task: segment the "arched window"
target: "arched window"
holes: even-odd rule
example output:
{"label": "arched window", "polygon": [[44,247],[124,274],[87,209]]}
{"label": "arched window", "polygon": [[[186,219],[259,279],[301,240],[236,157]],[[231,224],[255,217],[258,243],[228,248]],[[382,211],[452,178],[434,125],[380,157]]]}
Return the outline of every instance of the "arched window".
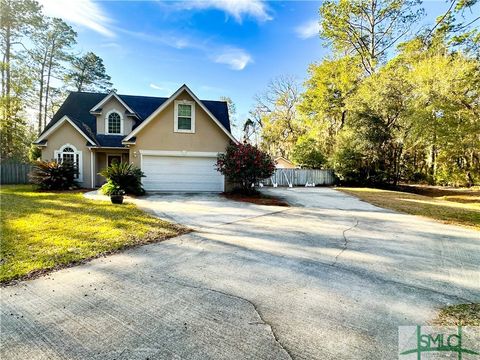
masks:
{"label": "arched window", "polygon": [[110,111],[107,115],[106,120],[106,129],[105,129],[107,134],[122,134],[123,130],[122,118],[120,114],[118,112],[114,111]]}
{"label": "arched window", "polygon": [[83,174],[82,152],[77,150],[72,144],[66,144],[59,149],[55,151],[55,158],[59,163],[68,162],[74,164],[77,169],[77,173],[75,177],[79,182],[83,181],[82,172]]}

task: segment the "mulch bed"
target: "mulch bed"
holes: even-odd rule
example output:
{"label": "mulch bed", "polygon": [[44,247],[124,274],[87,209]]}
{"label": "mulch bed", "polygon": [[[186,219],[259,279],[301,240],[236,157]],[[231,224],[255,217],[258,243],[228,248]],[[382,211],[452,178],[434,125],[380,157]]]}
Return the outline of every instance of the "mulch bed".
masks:
{"label": "mulch bed", "polygon": [[259,205],[276,206],[289,207],[290,205],[285,201],[281,199],[275,197],[269,196],[263,194],[259,194],[247,195],[235,193],[223,193],[222,195],[227,198],[231,200],[245,202],[253,203]]}
{"label": "mulch bed", "polygon": [[60,193],[58,194],[67,193],[65,194],[74,193],[86,193],[94,190],[95,189],[79,188],[75,188],[71,189],[60,190],[40,189],[36,189],[34,190],[40,193]]}

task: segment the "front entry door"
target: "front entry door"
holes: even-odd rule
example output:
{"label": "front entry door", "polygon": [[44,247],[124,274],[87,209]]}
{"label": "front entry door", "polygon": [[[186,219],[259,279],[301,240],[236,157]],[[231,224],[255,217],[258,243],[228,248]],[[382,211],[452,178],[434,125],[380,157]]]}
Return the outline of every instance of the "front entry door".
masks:
{"label": "front entry door", "polygon": [[112,163],[117,162],[115,163],[119,163],[123,160],[122,159],[121,155],[107,155],[107,166],[111,166]]}

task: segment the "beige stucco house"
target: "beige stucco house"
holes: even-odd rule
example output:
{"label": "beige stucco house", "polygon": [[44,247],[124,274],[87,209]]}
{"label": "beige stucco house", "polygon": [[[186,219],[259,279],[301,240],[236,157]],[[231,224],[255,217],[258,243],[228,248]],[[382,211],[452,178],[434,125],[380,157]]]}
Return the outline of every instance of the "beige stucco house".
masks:
{"label": "beige stucco house", "polygon": [[146,176],[142,181],[146,191],[225,191],[225,179],[215,168],[217,154],[223,152],[230,141],[236,141],[231,133],[227,104],[222,101],[201,100],[184,84],[169,98],[122,95],[112,92],[108,94],[81,92],[72,92],[67,98],[35,143],[42,151],[42,160],[74,161],[80,170],[76,178],[82,187],[93,188],[101,186],[106,180],[97,173],[114,161],[129,162],[141,168]]}
{"label": "beige stucco house", "polygon": [[278,157],[274,159],[276,163],[276,168],[279,169],[292,169],[299,168],[289,160],[283,157]]}

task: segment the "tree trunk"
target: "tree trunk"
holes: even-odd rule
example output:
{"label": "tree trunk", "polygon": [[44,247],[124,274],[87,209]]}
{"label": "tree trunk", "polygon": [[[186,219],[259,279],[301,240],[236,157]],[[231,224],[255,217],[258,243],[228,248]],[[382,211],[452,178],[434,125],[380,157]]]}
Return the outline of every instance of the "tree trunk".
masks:
{"label": "tree trunk", "polygon": [[335,135],[337,135],[340,130],[344,127],[346,118],[346,112],[348,111],[344,110],[343,109],[341,116],[340,128],[337,130]]}
{"label": "tree trunk", "polygon": [[433,135],[431,151],[431,164],[430,173],[432,177],[433,184],[435,185],[436,183],[436,174],[437,166],[436,162],[437,158],[437,119],[435,115],[433,121],[434,119]]}
{"label": "tree trunk", "polygon": [[400,164],[403,152],[403,147],[404,146],[400,145],[398,151],[397,150],[397,155],[395,159],[395,171],[394,176],[395,174],[394,182],[395,187],[398,183],[400,179],[400,168],[401,170]]}
{"label": "tree trunk", "polygon": [[78,92],[82,91],[83,84],[85,71],[86,71],[85,66],[82,69],[79,80],[78,79],[77,86],[77,90]]}
{"label": "tree trunk", "polygon": [[11,45],[11,29],[9,20],[7,19],[6,35],[5,42],[5,95],[5,114],[4,119],[6,123],[5,129],[6,143],[6,147],[5,152],[7,155],[11,153],[12,149],[12,140],[13,142],[12,131],[11,100],[10,98],[11,94],[11,73],[10,69]]}
{"label": "tree trunk", "polygon": [[[375,30],[375,20],[376,4],[376,0],[372,0],[371,3],[371,20],[370,25],[371,25],[370,29],[371,33],[370,46],[370,54],[372,63],[375,59]],[[370,66],[373,67],[373,66],[370,62]]]}
{"label": "tree trunk", "polygon": [[431,148],[431,162],[430,173],[432,177],[433,184],[435,185],[436,181],[436,162],[437,148],[435,144],[433,144]]}
{"label": "tree trunk", "polygon": [[43,101],[44,77],[44,73],[46,58],[47,55],[45,50],[44,58],[41,65],[39,80],[39,105],[38,112],[39,110],[38,117],[38,134],[40,135],[42,131],[42,119]]}
{"label": "tree trunk", "polygon": [[49,58],[47,74],[47,80],[45,92],[45,101],[43,117],[44,116],[43,122],[44,126],[45,129],[47,122],[47,113],[49,96],[50,88],[50,82],[52,66],[54,53],[55,51],[55,40],[54,38],[52,45]]}
{"label": "tree trunk", "polygon": [[[2,74],[1,85],[2,92],[1,93],[2,97],[6,96],[5,95],[5,75],[6,77],[5,70],[5,66],[2,66],[1,73]],[[2,63],[5,64],[6,64],[6,53],[4,53]]]}

